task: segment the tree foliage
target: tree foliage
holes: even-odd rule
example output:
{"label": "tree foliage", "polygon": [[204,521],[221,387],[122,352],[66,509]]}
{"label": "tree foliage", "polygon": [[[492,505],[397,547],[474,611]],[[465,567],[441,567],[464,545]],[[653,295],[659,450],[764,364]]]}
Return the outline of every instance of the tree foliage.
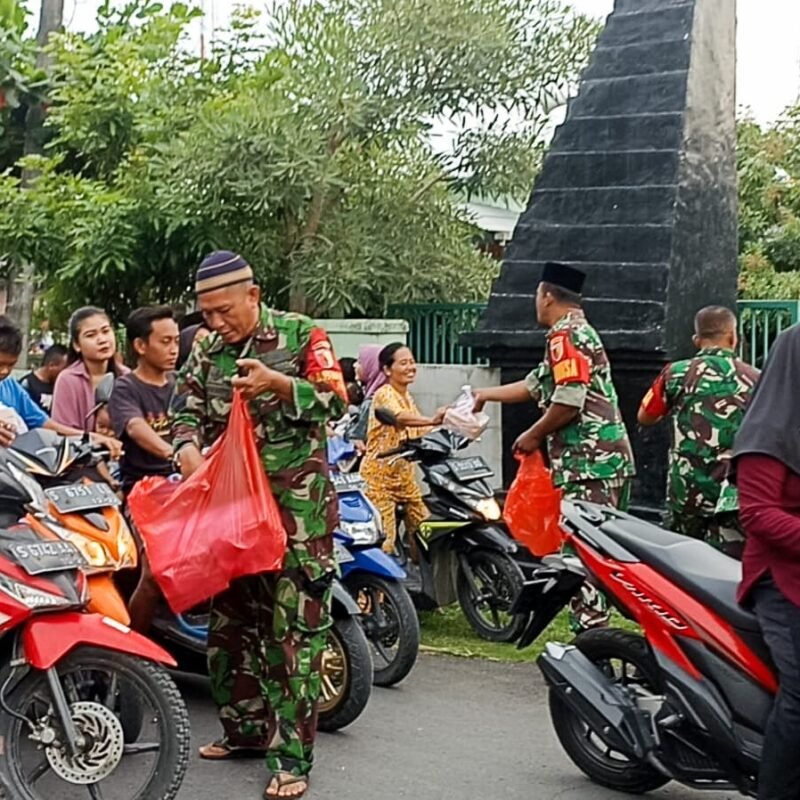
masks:
{"label": "tree foliage", "polygon": [[774,125],[764,128],[748,117],[740,122],[738,132],[739,219],[740,251],[740,288],[743,296],[750,298],[800,299],[800,106],[788,110],[782,119]]}
{"label": "tree foliage", "polygon": [[[597,27],[553,0],[282,0],[263,18],[241,11],[202,61],[185,44],[186,31],[196,13],[182,3],[130,2],[118,10],[108,0],[100,9],[96,34],[65,34],[53,45],[46,156],[34,163],[41,175],[25,193],[19,192],[19,159],[0,181],[0,255],[12,264],[30,259],[63,316],[76,304],[92,300],[119,314],[142,302],[182,300],[187,294],[194,265],[208,248],[225,247],[241,251],[254,265],[270,299],[321,315],[381,314],[389,303],[419,300],[465,300],[485,296],[495,265],[474,249],[475,232],[454,201],[454,190],[527,196],[541,155],[541,135],[552,99],[571,85],[587,58]],[[444,127],[452,132],[452,147],[436,148],[434,133]]]}

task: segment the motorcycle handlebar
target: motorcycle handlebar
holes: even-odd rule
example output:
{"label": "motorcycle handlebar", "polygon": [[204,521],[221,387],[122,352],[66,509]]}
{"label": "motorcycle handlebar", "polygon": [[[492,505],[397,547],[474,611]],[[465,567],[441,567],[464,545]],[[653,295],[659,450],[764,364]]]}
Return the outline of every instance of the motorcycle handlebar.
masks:
{"label": "motorcycle handlebar", "polygon": [[384,452],[378,455],[377,458],[381,460],[397,456],[405,452],[409,452],[407,445],[402,445]]}

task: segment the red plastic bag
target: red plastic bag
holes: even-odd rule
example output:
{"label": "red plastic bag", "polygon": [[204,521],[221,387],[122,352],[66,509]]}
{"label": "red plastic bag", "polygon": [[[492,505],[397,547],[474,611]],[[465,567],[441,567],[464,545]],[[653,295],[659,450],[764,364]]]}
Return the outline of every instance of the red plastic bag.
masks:
{"label": "red plastic bag", "polygon": [[147,477],[135,485],[128,500],[132,518],[143,539],[152,572],[172,610],[180,613],[221,592],[237,577],[281,569],[286,548],[287,536],[256,446],[252,425],[245,401],[235,391],[226,431],[214,444],[201,467],[184,483],[174,483],[163,477]]}
{"label": "red plastic bag", "polygon": [[517,474],[509,490],[504,506],[503,516],[513,537],[526,546],[534,556],[543,556],[558,551],[562,541],[562,535],[559,524],[562,491],[553,486],[551,475],[544,463],[541,453],[537,451],[531,455],[517,456],[520,464]]}

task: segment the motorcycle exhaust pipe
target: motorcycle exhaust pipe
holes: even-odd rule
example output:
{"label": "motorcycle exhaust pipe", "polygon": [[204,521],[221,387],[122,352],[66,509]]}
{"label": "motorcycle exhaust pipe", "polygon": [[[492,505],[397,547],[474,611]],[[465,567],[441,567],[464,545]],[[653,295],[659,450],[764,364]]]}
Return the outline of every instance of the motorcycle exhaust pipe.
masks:
{"label": "motorcycle exhaust pipe", "polygon": [[653,748],[655,744],[649,719],[624,688],[615,683],[575,647],[548,643],[537,663],[551,691],[599,737],[608,747],[628,757],[642,761]]}

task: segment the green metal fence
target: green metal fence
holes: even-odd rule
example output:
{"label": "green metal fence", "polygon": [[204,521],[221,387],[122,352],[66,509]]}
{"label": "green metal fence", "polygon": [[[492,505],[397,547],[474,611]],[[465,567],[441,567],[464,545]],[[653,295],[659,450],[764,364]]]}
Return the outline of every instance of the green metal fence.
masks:
{"label": "green metal fence", "polygon": [[[475,330],[479,319],[486,307],[485,303],[442,304],[417,304],[395,305],[389,309],[390,315],[407,321],[409,325],[409,343],[420,363],[446,364],[485,364],[486,360],[477,356],[473,349],[459,345],[460,334]],[[800,321],[800,301],[764,300],[749,300],[738,303],[739,319],[740,352],[743,359],[758,367],[762,368],[772,343],[780,332]]]}
{"label": "green metal fence", "polygon": [[408,341],[419,363],[476,365],[488,363],[469,348],[459,344],[461,334],[475,330],[481,315],[486,307],[486,303],[460,303],[458,304],[408,304],[391,306],[389,310],[390,317],[405,319],[409,325]]}
{"label": "green metal fence", "polygon": [[800,321],[800,301],[764,300],[751,300],[738,303],[739,319],[740,354],[743,359],[759,368],[763,368],[769,350],[776,337],[784,330]]}

